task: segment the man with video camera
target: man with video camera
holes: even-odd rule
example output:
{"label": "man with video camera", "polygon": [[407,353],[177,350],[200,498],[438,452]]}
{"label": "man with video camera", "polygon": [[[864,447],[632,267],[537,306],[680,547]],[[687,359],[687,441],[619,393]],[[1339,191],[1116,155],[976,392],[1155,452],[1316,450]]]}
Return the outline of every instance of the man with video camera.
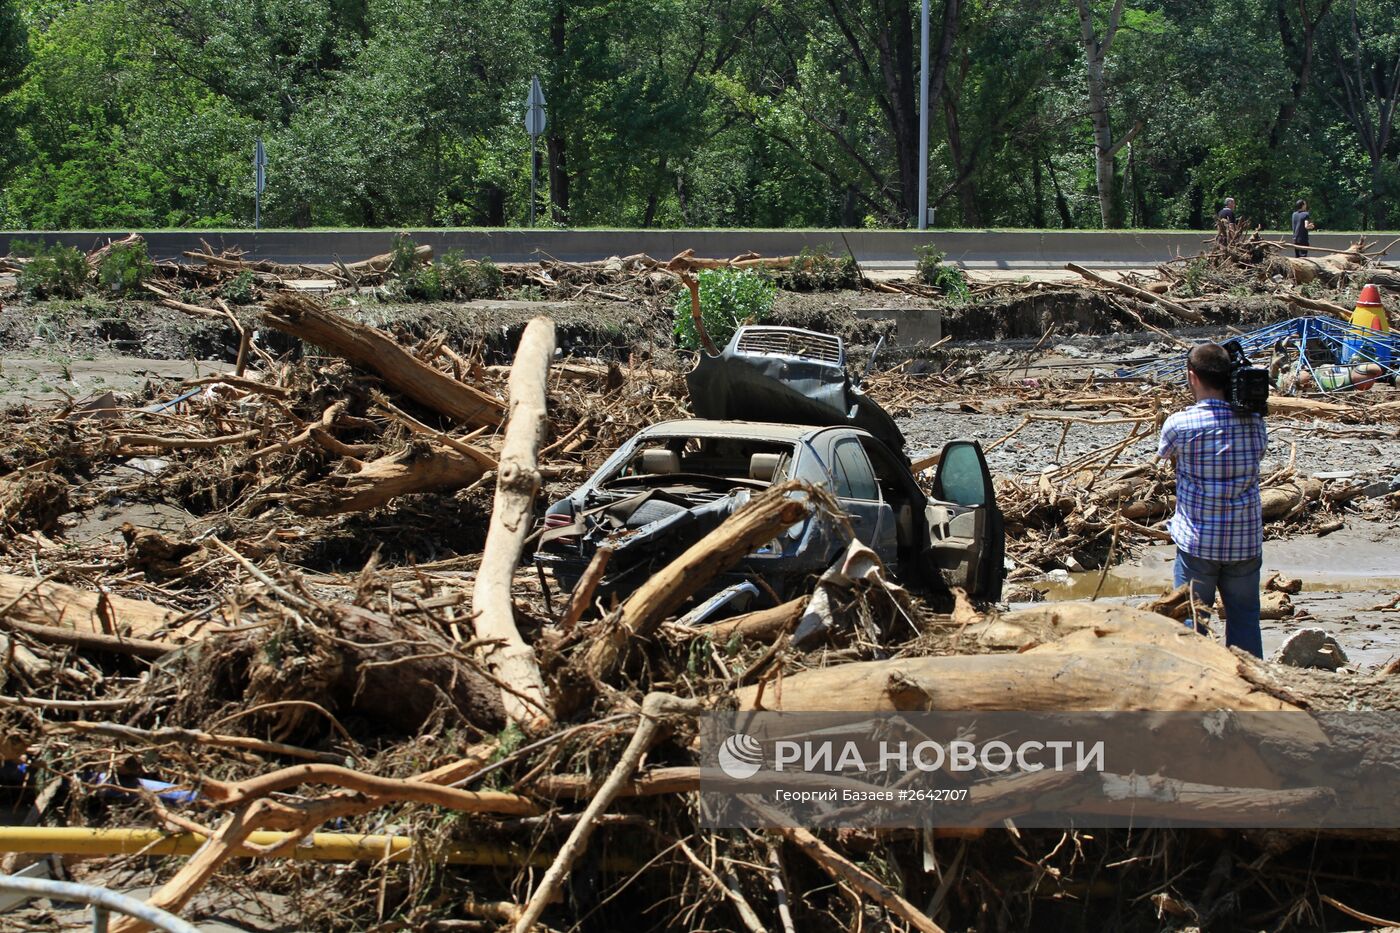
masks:
{"label": "man with video camera", "polygon": [[1195,346],[1187,356],[1187,380],[1196,404],[1169,417],[1162,427],[1158,456],[1173,461],[1176,474],[1176,510],[1168,528],[1178,549],[1173,580],[1178,587],[1189,582],[1195,601],[1204,608],[1213,607],[1218,589],[1227,619],[1226,644],[1262,657],[1260,622],[1260,571],[1262,560],[1262,524],[1259,469],[1268,441],[1263,416],[1267,403],[1267,373],[1251,369],[1236,346],[1232,352],[1213,342]]}

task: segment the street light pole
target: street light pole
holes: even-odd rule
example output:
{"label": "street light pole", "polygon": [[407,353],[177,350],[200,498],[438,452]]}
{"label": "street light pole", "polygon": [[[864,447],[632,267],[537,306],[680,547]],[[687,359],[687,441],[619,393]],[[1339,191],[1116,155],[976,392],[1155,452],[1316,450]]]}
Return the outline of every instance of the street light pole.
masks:
{"label": "street light pole", "polygon": [[929,80],[930,57],[929,52],[930,28],[930,0],[921,0],[920,78],[919,160],[918,181],[918,217],[917,230],[927,230],[928,212],[928,186]]}

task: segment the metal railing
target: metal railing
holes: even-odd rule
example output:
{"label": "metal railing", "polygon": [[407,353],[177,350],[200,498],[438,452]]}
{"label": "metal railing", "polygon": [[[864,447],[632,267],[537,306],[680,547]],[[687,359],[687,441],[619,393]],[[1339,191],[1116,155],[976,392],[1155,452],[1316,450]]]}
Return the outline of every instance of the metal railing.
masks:
{"label": "metal railing", "polygon": [[113,892],[104,888],[86,884],[6,875],[0,875],[0,893],[13,893],[90,905],[93,909],[91,929],[96,933],[107,933],[110,914],[114,912],[125,914],[149,924],[165,933],[198,933],[197,928],[176,916],[131,897]]}

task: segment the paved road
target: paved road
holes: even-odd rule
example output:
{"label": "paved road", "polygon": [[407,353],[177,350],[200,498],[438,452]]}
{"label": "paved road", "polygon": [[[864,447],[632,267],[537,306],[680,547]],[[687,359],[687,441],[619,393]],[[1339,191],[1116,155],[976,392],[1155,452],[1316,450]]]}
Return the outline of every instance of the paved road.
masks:
{"label": "paved road", "polygon": [[[1059,269],[1072,260],[1104,268],[1147,268],[1174,257],[1195,255],[1208,243],[1210,234],[1202,231],[1105,232],[1101,231],[852,231],[830,230],[778,231],[704,230],[432,230],[408,231],[417,242],[431,245],[439,255],[457,249],[469,258],[488,256],[498,261],[527,261],[549,257],[570,261],[587,261],[642,253],[667,258],[690,248],[699,256],[733,256],[750,251],[766,256],[791,255],[806,249],[853,255],[863,264],[875,269],[912,269],[918,247],[933,246],[967,268],[993,270]],[[310,264],[357,260],[389,251],[393,230],[282,231],[190,231],[142,231],[156,259],[179,259],[186,250],[199,250],[203,241],[218,249],[240,249],[250,258]],[[126,231],[75,231],[62,233],[0,232],[0,256],[9,252],[9,240],[18,238],[56,240],[87,250]],[[1345,249],[1355,235],[1315,233],[1314,246]]]}

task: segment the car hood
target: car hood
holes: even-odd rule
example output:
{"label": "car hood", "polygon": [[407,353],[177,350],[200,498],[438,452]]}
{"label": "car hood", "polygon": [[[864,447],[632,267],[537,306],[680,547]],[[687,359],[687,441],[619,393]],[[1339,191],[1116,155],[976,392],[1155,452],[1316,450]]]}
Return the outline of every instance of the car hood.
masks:
{"label": "car hood", "polygon": [[894,451],[903,453],[906,441],[891,415],[852,382],[844,366],[844,351],[839,337],[791,328],[743,327],[717,357],[702,352],[696,366],[686,377],[693,412],[701,418],[831,426],[850,425],[866,430]]}

